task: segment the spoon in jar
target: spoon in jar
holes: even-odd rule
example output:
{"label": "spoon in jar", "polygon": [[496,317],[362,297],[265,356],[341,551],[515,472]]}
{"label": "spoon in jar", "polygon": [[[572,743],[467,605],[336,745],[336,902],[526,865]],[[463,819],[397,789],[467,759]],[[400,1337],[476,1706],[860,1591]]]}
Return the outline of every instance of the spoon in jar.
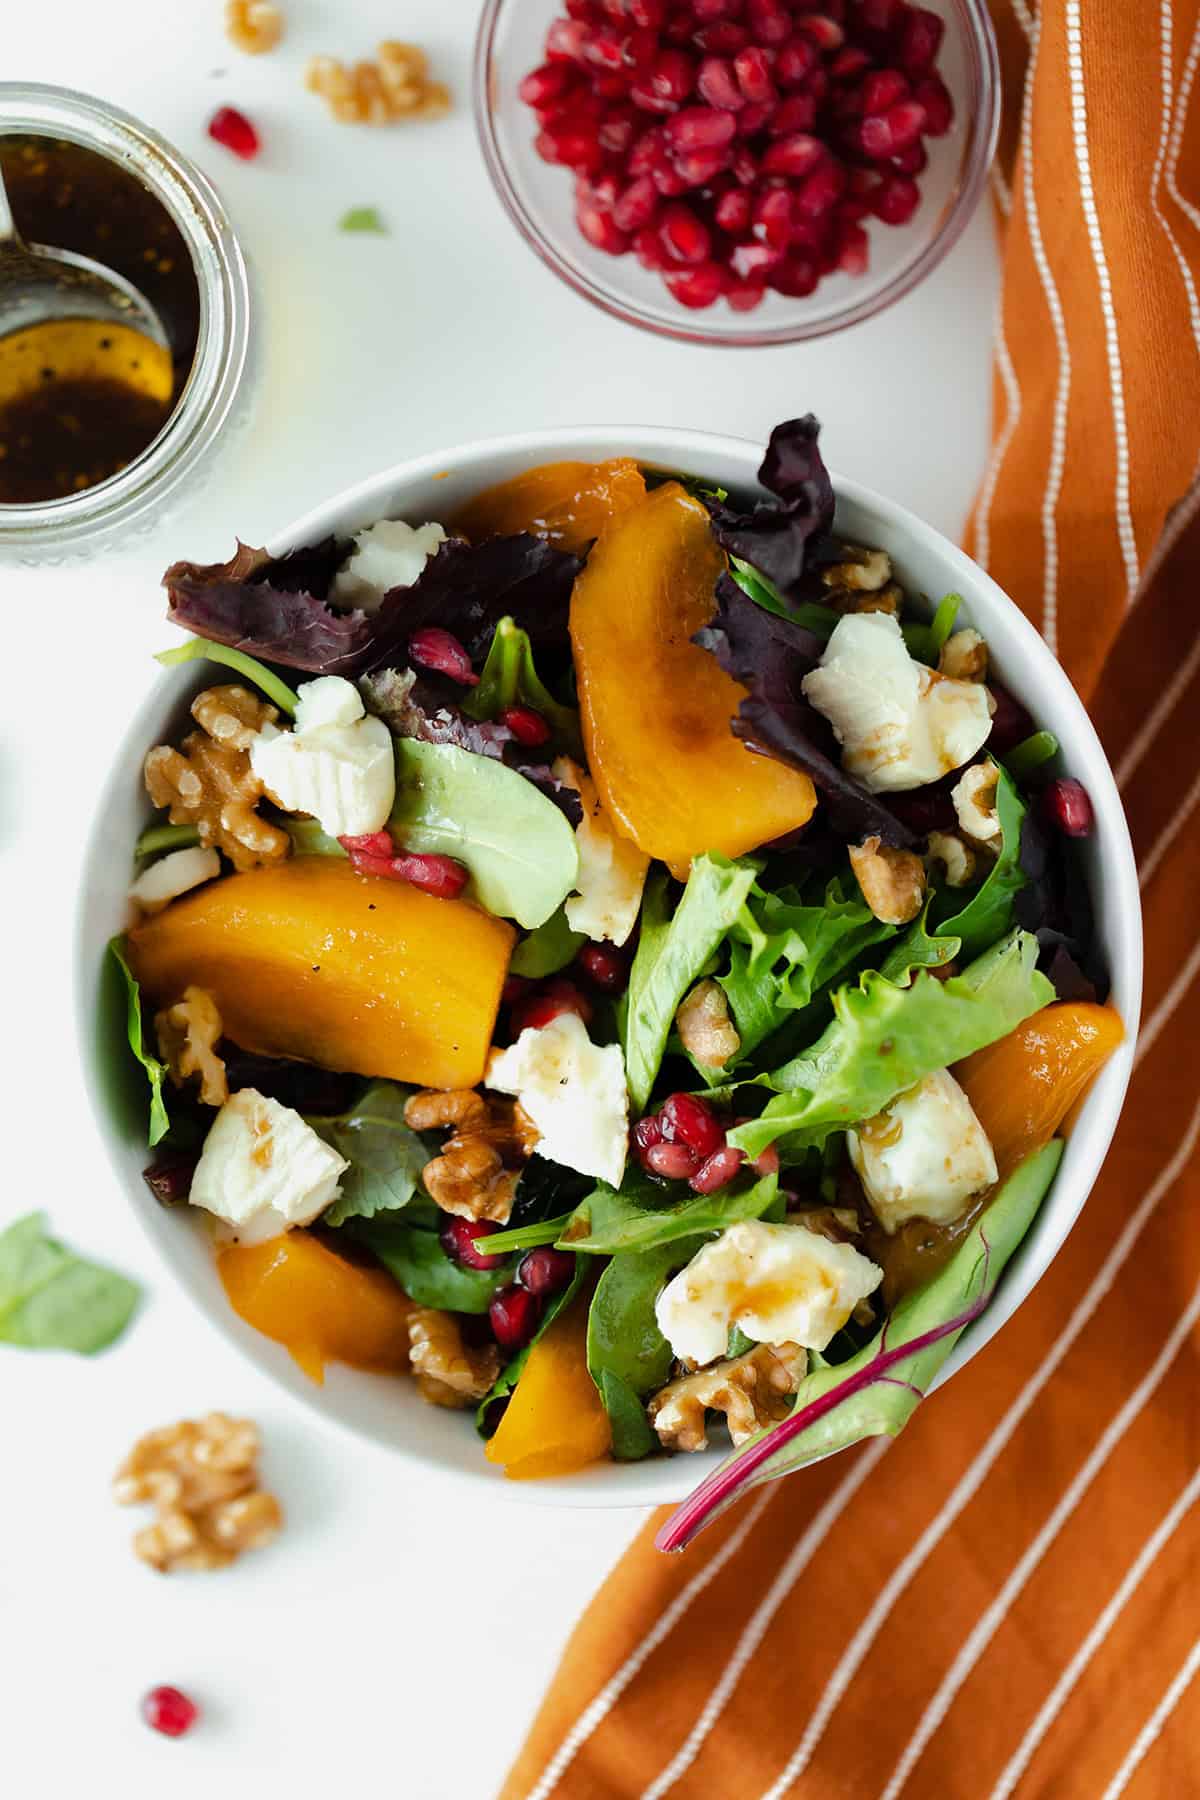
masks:
{"label": "spoon in jar", "polygon": [[73,317],[123,325],[147,337],[162,349],[168,348],[168,336],[157,313],[140,291],[124,276],[77,252],[26,243],[16,229],[0,168],[0,336],[49,322]]}

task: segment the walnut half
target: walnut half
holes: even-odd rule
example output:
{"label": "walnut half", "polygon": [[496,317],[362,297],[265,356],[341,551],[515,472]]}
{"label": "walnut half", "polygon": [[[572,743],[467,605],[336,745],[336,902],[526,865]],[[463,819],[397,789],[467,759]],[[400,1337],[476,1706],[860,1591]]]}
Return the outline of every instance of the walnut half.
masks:
{"label": "walnut half", "polygon": [[807,1369],[807,1351],[793,1343],[777,1345],[757,1344],[752,1351],[676,1379],[661,1390],[649,1402],[648,1416],[664,1448],[690,1452],[707,1448],[706,1411],[715,1410],[725,1414],[731,1440],[736,1447],[759,1430],[788,1416],[790,1401]]}
{"label": "walnut half", "polygon": [[416,1307],[407,1319],[411,1367],[422,1397],[432,1404],[456,1408],[468,1407],[484,1397],[494,1385],[500,1370],[499,1350],[494,1343],[475,1348],[465,1343],[459,1321],[453,1314],[428,1307]]}
{"label": "walnut half", "polygon": [[134,1554],[160,1572],[216,1569],[230,1564],[242,1551],[262,1546],[278,1533],[284,1518],[277,1498],[260,1489],[257,1462],[261,1439],[253,1422],[214,1412],[196,1421],[185,1421],[151,1432],[140,1439],[116,1473],[112,1493],[119,1504],[152,1503],[158,1512],[154,1522],[134,1535]]}
{"label": "walnut half", "polygon": [[849,850],[851,865],[867,905],[875,917],[885,923],[899,925],[910,922],[920,911],[926,889],[926,875],[921,859],[915,853],[882,845],[879,836],[874,834]]}
{"label": "walnut half", "polygon": [[195,824],[202,845],[224,851],[239,872],[284,860],[291,844],[286,832],[259,817],[255,807],[265,790],[251,768],[249,745],[260,728],[278,717],[277,709],[235,684],[205,690],[192,703],[191,712],[201,729],[188,735],[178,750],[166,744],[151,748],[144,763],[145,784],[154,806],[168,808],[171,824]]}
{"label": "walnut half", "polygon": [[508,1221],[521,1168],[533,1150],[537,1134],[516,1101],[483,1095],[472,1089],[457,1090],[425,1090],[410,1097],[405,1106],[405,1122],[416,1132],[452,1127],[440,1155],[427,1162],[421,1176],[427,1192],[441,1210],[464,1218]]}
{"label": "walnut half", "polygon": [[730,1017],[728,1001],[719,984],[711,978],[704,978],[694,985],[677,1010],[675,1022],[684,1050],[697,1062],[707,1067],[722,1068],[741,1047],[740,1036]]}
{"label": "walnut half", "polygon": [[215,1002],[209,992],[189,984],[181,1001],[155,1015],[154,1024],[160,1055],[166,1064],[173,1085],[181,1089],[192,1076],[200,1075],[199,1097],[203,1105],[222,1107],[229,1096],[225,1065],[215,1047],[222,1034],[222,1022]]}

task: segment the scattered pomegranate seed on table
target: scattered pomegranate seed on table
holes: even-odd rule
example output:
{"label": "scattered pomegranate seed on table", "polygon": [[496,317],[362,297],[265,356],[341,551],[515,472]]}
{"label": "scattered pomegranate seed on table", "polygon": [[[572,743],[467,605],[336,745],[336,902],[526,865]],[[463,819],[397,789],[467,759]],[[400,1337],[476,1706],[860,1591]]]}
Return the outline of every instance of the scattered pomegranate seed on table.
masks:
{"label": "scattered pomegranate seed on table", "polygon": [[479,678],[473,669],[469,655],[460,640],[448,631],[439,627],[429,626],[418,629],[411,637],[408,647],[409,660],[444,675],[461,685],[472,686],[478,685]]}
{"label": "scattered pomegranate seed on table", "polygon": [[954,122],[954,101],[935,68],[945,26],[936,14],[907,0],[828,0],[821,10],[789,0],[672,0],[566,0],[567,16],[553,21],[545,38],[545,62],[524,76],[519,96],[539,117],[535,146],[542,159],[574,170],[576,222],[587,242],[615,257],[632,252],[685,307],[703,309],[723,297],[734,310],[752,311],[769,291],[802,298],[836,270],[860,276],[869,264],[868,216],[895,227],[909,222],[921,200],[916,177],[927,163],[925,140],[946,135]]}
{"label": "scattered pomegranate seed on table", "polygon": [[488,1270],[501,1265],[505,1259],[503,1255],[489,1255],[478,1246],[501,1228],[495,1221],[477,1220],[451,1215],[442,1226],[439,1236],[442,1247],[449,1257],[463,1266],[478,1270]]}
{"label": "scattered pomegranate seed on table", "polygon": [[489,1320],[494,1337],[503,1349],[514,1352],[524,1347],[534,1335],[539,1321],[541,1307],[539,1298],[526,1287],[513,1284],[498,1290],[492,1297],[489,1307]]}
{"label": "scattered pomegranate seed on table", "polygon": [[194,1726],[199,1716],[199,1710],[195,1703],[178,1688],[167,1684],[150,1689],[141,1701],[141,1710],[144,1721],[155,1731],[172,1738],[182,1737]]}
{"label": "scattered pomegranate seed on table", "polygon": [[223,106],[214,113],[207,126],[207,133],[213,140],[229,150],[243,160],[250,160],[257,156],[261,147],[258,132],[249,119],[237,109],[229,106]]}
{"label": "scattered pomegranate seed on table", "polygon": [[1044,790],[1042,800],[1043,814],[1047,821],[1064,835],[1075,838],[1083,838],[1090,835],[1094,827],[1094,811],[1087,791],[1078,780],[1071,778],[1060,778],[1050,782]]}

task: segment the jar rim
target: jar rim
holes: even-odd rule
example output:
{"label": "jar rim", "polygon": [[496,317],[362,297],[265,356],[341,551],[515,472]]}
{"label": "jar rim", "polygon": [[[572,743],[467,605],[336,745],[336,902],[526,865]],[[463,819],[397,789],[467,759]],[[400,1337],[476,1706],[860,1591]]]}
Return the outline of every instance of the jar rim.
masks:
{"label": "jar rim", "polygon": [[78,493],[30,504],[0,505],[0,555],[78,549],[119,528],[134,530],[178,486],[209,448],[229,414],[238,393],[248,357],[251,307],[249,277],[243,252],[223,204],[210,180],[163,136],[121,108],[82,92],[47,84],[0,82],[0,138],[26,133],[68,141],[104,157],[136,176],[168,213],[186,242],[197,284],[200,323],[191,367],[171,414],[150,444],[124,470]]}

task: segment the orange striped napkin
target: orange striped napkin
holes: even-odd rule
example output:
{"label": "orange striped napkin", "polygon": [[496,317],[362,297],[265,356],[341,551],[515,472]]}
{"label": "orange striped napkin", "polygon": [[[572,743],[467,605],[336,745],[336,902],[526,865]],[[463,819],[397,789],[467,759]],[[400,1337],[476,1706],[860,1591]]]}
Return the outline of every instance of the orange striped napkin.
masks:
{"label": "orange striped napkin", "polygon": [[1200,1795],[1200,1181],[1200,481],[1200,102],[1191,102],[1200,51],[1200,0],[995,0],[1008,106],[994,186],[1006,263],[995,349],[996,439],[967,535],[968,546],[1042,629],[1091,707],[1119,776],[1139,857],[1146,925],[1146,1007],[1133,1084],[1117,1143],[1080,1223],[1030,1300],[1000,1335],[903,1432],[802,1471],[747,1498],[679,1558],[658,1555],[648,1526],[584,1616],[504,1791],[504,1800],[778,1800],[1001,1800],[1012,1794],[1056,1800],[1193,1800]]}

